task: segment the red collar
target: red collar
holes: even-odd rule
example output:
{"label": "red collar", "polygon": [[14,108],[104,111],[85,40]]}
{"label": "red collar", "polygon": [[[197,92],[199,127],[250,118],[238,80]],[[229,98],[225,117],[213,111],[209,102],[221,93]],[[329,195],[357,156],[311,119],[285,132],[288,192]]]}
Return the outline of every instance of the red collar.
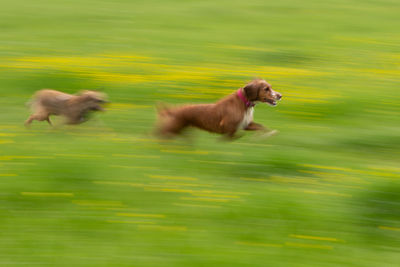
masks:
{"label": "red collar", "polygon": [[246,96],[245,97],[242,91],[242,88],[240,88],[237,90],[237,94],[240,99],[245,103],[246,107],[251,107],[255,106],[255,104],[247,99]]}

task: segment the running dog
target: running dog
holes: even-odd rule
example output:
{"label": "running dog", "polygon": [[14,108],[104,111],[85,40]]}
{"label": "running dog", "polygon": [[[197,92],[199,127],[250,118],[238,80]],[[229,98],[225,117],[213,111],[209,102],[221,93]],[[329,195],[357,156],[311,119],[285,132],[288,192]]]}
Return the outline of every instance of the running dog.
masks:
{"label": "running dog", "polygon": [[104,111],[102,105],[107,102],[105,94],[100,92],[86,90],[74,95],[69,94],[54,90],[48,89],[45,89],[38,91],[33,95],[32,99],[29,103],[32,111],[32,113],[25,122],[25,126],[29,126],[33,120],[42,121],[46,120],[51,126],[50,115],[60,115],[66,117],[66,124],[79,124],[87,120],[88,113],[92,111]]}
{"label": "running dog", "polygon": [[186,105],[174,108],[164,107],[158,107],[158,116],[159,118],[156,133],[162,137],[172,137],[180,134],[182,130],[190,126],[196,127],[211,132],[222,134],[233,140],[238,130],[254,130],[265,131],[267,135],[271,135],[277,132],[276,130],[271,131],[260,124],[254,122],[253,117],[254,107],[256,103],[261,102],[267,103],[273,106],[277,106],[277,101],[283,98],[281,94],[273,90],[270,84],[264,80],[260,79],[255,79],[232,94],[225,97],[213,104],[202,104]]}

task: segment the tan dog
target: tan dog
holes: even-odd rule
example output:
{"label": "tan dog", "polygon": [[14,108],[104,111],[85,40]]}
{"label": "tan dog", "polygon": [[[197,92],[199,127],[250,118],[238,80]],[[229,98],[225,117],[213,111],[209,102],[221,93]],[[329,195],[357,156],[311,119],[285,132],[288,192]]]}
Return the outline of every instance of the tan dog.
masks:
{"label": "tan dog", "polygon": [[87,114],[91,111],[104,111],[102,104],[106,103],[106,95],[103,93],[95,91],[83,91],[75,95],[73,95],[49,89],[44,89],[35,93],[30,102],[32,113],[25,123],[26,126],[30,125],[33,120],[43,121],[46,120],[51,126],[51,122],[49,118],[50,115],[62,115],[67,119],[66,124],[78,124],[87,120]]}
{"label": "tan dog", "polygon": [[173,108],[163,107],[159,109],[159,120],[156,133],[163,137],[171,137],[180,134],[183,129],[187,127],[192,126],[211,132],[223,134],[232,139],[238,130],[262,130],[271,135],[278,131],[270,131],[261,125],[253,122],[253,117],[254,107],[257,102],[264,102],[269,104],[275,106],[282,96],[281,94],[272,90],[271,85],[264,80],[260,79],[256,79],[249,83],[244,87],[239,89],[231,95],[225,97],[213,104],[205,104],[189,105]]}

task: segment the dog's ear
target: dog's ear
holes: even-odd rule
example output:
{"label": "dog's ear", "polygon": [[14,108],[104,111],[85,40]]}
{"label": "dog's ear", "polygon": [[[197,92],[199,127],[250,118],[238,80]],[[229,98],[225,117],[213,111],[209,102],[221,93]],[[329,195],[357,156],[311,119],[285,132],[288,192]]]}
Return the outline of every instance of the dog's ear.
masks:
{"label": "dog's ear", "polygon": [[257,100],[259,91],[259,84],[258,80],[254,80],[252,81],[246,85],[243,89],[245,93],[247,98],[249,101],[253,101]]}
{"label": "dog's ear", "polygon": [[82,91],[80,91],[77,95],[81,97],[87,101],[91,100],[96,102],[103,103],[109,103],[108,98],[106,94],[101,92],[96,91],[84,90]]}
{"label": "dog's ear", "polygon": [[91,92],[88,90],[82,90],[78,92],[74,95],[76,95],[79,96],[88,94],[89,93]]}

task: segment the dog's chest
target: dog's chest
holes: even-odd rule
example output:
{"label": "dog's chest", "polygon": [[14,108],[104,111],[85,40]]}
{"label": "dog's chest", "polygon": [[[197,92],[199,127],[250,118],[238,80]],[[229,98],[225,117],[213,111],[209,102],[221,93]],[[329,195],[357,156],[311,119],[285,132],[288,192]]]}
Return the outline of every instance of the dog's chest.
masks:
{"label": "dog's chest", "polygon": [[239,129],[244,129],[253,121],[253,117],[254,109],[253,107],[249,107],[244,114],[242,121],[239,123],[238,128]]}

